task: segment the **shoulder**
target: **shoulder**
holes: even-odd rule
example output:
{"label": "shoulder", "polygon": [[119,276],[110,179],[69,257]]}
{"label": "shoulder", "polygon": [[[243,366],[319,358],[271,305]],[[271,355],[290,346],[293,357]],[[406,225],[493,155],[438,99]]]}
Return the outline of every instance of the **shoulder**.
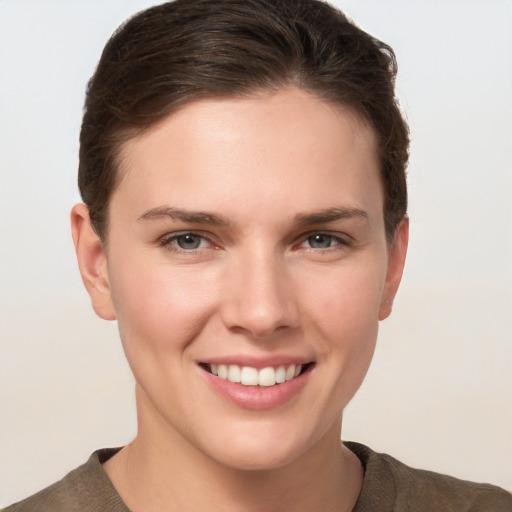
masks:
{"label": "shoulder", "polygon": [[93,453],[87,462],[70,472],[61,480],[26,499],[3,509],[2,512],[94,512],[100,510],[107,512],[128,512],[128,510],[118,495],[103,469],[101,464],[116,453],[119,449],[104,449]]}
{"label": "shoulder", "polygon": [[347,442],[346,446],[358,456],[366,470],[363,486],[355,512],[364,512],[372,510],[391,511],[440,512],[512,512],[512,494],[500,488],[489,484],[481,484],[462,480],[434,472],[411,468],[388,455],[375,452],[362,444]]}

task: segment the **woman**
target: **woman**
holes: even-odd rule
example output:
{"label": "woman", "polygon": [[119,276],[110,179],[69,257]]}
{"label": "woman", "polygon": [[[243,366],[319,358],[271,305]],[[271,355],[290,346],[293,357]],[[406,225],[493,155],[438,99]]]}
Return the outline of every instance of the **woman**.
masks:
{"label": "woman", "polygon": [[318,1],[217,0],[178,0],[140,13],[119,29],[108,43],[88,89],[81,135],[79,183],[84,203],[72,209],[72,230],[81,274],[95,311],[103,319],[117,319],[124,350],[137,382],[138,433],[133,442],[120,450],[102,450],[56,485],[6,510],[339,510],[512,510],[512,498],[504,491],[412,469],[361,445],[340,443],[342,412],[363,380],[373,355],[379,321],[389,316],[404,266],[408,235],[405,171],[409,137],[394,96],[395,60],[391,49],[350,24],[342,14]]}

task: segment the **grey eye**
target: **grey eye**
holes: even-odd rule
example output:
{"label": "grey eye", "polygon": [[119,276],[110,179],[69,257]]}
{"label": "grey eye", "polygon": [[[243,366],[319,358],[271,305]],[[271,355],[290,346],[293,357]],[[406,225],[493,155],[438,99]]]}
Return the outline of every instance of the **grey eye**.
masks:
{"label": "grey eye", "polygon": [[176,237],[175,240],[176,245],[182,249],[187,250],[192,250],[196,249],[200,246],[202,241],[202,237],[194,234],[189,233],[187,234],[183,234]]}
{"label": "grey eye", "polygon": [[325,249],[331,247],[333,241],[333,237],[329,235],[323,234],[316,234],[308,237],[307,240],[311,248]]}

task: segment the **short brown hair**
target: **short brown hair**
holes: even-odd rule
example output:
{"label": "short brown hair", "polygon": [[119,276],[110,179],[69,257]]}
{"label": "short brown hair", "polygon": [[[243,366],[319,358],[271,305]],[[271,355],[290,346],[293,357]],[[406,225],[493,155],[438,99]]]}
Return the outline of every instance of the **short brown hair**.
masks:
{"label": "short brown hair", "polygon": [[119,180],[118,155],[123,143],[160,121],[187,101],[207,97],[247,95],[259,90],[275,90],[289,86],[295,86],[328,100],[348,106],[370,123],[377,136],[384,196],[384,220],[388,240],[392,240],[395,229],[407,210],[406,168],[409,142],[408,129],[399,109],[394,90],[397,64],[392,49],[355,26],[342,12],[319,0],[175,0],[138,13],[119,28],[105,46],[96,71],[88,84],[80,141],[79,186],[82,198],[88,207],[94,228],[102,240],[106,238],[109,199]]}

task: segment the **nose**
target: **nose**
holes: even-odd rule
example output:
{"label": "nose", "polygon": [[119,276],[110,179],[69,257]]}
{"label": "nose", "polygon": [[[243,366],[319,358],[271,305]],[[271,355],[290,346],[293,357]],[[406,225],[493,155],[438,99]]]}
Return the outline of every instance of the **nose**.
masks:
{"label": "nose", "polygon": [[226,272],[224,286],[221,314],[224,324],[231,330],[244,332],[254,338],[262,339],[270,336],[278,330],[298,327],[300,315],[292,280],[284,262],[272,254],[253,255],[241,259]]}

